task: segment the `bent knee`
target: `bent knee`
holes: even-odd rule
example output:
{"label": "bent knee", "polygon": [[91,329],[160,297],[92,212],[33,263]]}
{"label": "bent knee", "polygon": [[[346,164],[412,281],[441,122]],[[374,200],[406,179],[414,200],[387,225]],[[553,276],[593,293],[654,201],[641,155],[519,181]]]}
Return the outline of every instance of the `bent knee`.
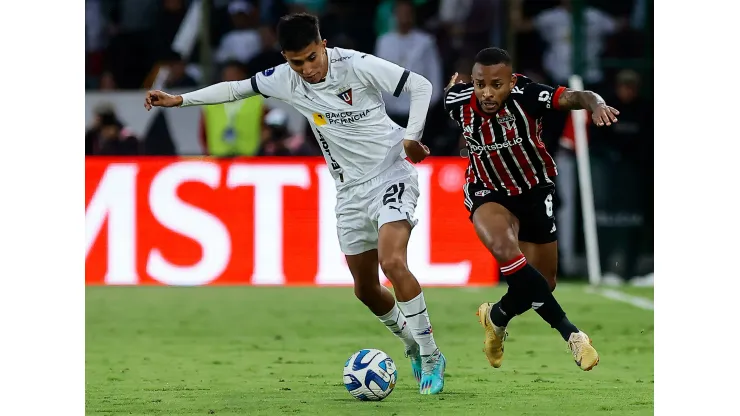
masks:
{"label": "bent knee", "polygon": [[392,277],[397,276],[405,272],[407,269],[406,261],[404,257],[399,255],[391,255],[386,257],[379,259],[380,268],[387,277]]}
{"label": "bent knee", "polygon": [[496,239],[489,244],[488,248],[498,263],[503,264],[507,263],[519,256],[521,252],[517,244],[507,239]]}

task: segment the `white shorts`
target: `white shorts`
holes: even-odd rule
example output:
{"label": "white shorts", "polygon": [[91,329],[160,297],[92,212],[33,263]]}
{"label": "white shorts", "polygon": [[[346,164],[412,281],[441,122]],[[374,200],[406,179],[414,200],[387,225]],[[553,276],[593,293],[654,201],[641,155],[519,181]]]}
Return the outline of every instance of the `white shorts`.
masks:
{"label": "white shorts", "polygon": [[411,163],[403,159],[372,179],[363,183],[340,190],[337,194],[336,214],[337,220],[337,232],[341,251],[347,255],[354,255],[378,248],[378,231],[382,225],[391,222],[406,220],[414,227],[417,221],[413,219],[419,193],[418,178],[416,170]]}

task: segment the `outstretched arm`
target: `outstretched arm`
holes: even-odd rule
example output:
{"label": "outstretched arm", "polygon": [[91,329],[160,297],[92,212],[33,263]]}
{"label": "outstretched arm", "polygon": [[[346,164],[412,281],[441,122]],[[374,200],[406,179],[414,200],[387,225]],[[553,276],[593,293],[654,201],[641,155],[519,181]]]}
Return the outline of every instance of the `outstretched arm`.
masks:
{"label": "outstretched arm", "polygon": [[601,96],[591,91],[575,91],[567,88],[559,95],[558,102],[558,108],[562,110],[579,110],[584,109],[592,113],[592,117],[595,124],[599,126],[608,125],[618,122],[616,117],[620,112],[614,108],[607,105]]}
{"label": "outstretched arm", "polygon": [[593,112],[599,105],[606,105],[604,99],[599,95],[591,91],[577,91],[566,88],[559,96],[558,103],[559,108],[563,110],[576,110],[585,109]]}
{"label": "outstretched arm", "polygon": [[173,95],[158,90],[148,91],[145,100],[145,107],[148,111],[152,106],[169,107],[184,107],[198,105],[204,105],[217,104],[234,101],[250,97],[258,94],[252,86],[254,79],[253,78],[241,81],[223,82],[181,95]]}
{"label": "outstretched arm", "polygon": [[259,94],[254,87],[255,83],[254,77],[248,79],[239,81],[223,82],[188,93],[181,95],[181,106],[186,107],[186,106],[218,104],[235,101],[251,97]]}

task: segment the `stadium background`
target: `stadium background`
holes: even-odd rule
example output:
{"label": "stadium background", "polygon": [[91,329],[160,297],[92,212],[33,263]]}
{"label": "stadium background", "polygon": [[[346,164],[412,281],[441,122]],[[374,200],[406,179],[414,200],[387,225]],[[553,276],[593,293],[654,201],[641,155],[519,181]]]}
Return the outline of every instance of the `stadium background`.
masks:
{"label": "stadium background", "polygon": [[[440,92],[455,71],[468,78],[476,51],[491,44],[509,49],[514,57],[515,70],[544,83],[564,85],[573,72],[583,76],[586,88],[596,90],[623,113],[619,124],[609,131],[588,127],[602,268],[606,283],[619,283],[618,275],[639,285],[652,284],[653,152],[652,99],[652,1],[466,0],[414,0],[398,6],[395,1],[301,0],[206,1],[170,0],[86,0],[86,206],[109,185],[118,188],[115,200],[100,200],[101,214],[112,206],[121,219],[102,226],[103,214],[94,235],[88,235],[87,283],[114,283],[118,276],[130,283],[161,281],[150,274],[152,249],[192,282],[233,283],[259,281],[308,283],[317,273],[343,277],[316,277],[337,283],[350,283],[332,234],[331,191],[321,188],[320,151],[304,118],[284,103],[256,98],[212,109],[193,108],[147,112],[142,109],[143,91],[155,87],[179,93],[226,79],[242,79],[282,62],[273,31],[278,17],[290,11],[309,11],[321,16],[322,34],[331,45],[371,52],[425,75]],[[412,241],[413,252],[422,252],[412,263],[433,275],[457,267],[470,277],[429,278],[433,284],[488,283],[497,281],[495,264],[480,248],[466,220],[459,190],[465,160],[459,156],[463,142],[442,107],[441,94],[434,94],[423,139],[434,155],[423,164],[428,182],[421,222],[428,224]],[[545,121],[544,141],[559,165],[557,208],[561,279],[579,279],[587,274],[571,116],[560,112]],[[177,225],[179,215],[151,205],[153,180],[179,168],[177,194],[215,220],[190,231]],[[286,190],[260,200],[257,194],[224,185],[230,168],[245,164],[261,169],[291,167],[299,177],[262,186]],[[281,203],[284,213],[269,220],[285,232],[263,231],[260,204]],[[409,99],[386,97],[390,116],[404,125]],[[211,189],[185,182],[199,179],[199,169],[211,170],[225,179]],[[132,184],[120,170],[122,164],[136,166]],[[212,254],[215,247],[228,248],[230,258]],[[238,137],[236,146],[226,144],[231,133]],[[233,130],[224,128],[226,118],[233,117]],[[208,156],[195,161],[178,157]],[[134,211],[127,215],[123,198]],[[191,165],[193,178],[183,177]],[[259,259],[272,259],[263,268]],[[240,186],[256,186],[248,180]],[[179,278],[163,279],[177,284]]]}
{"label": "stadium background", "polygon": [[[399,11],[393,1],[257,0],[251,2],[166,0],[86,0],[86,165],[85,414],[332,414],[373,414],[632,415],[653,414],[654,358],[653,290],[652,285],[653,247],[652,0],[573,0],[570,13],[549,0],[413,0],[416,31],[412,36],[395,35],[398,21],[408,23],[409,7]],[[429,77],[439,92],[455,71],[469,75],[475,53],[487,45],[505,46],[515,57],[515,70],[542,82],[561,84],[574,72],[622,113],[612,129],[587,129],[604,283],[620,283],[619,273],[634,284],[616,289],[585,286],[586,265],[571,115],[556,113],[546,120],[545,142],[559,164],[557,211],[561,264],[556,296],[573,322],[592,337],[603,361],[587,374],[575,368],[566,344],[531,311],[510,323],[504,367],[492,372],[479,348],[482,334],[474,313],[481,302],[497,300],[504,292],[494,260],[477,241],[462,203],[461,187],[466,160],[459,156],[462,142],[434,97],[423,139],[434,155],[418,165],[421,193],[409,254],[410,268],[422,282],[436,341],[448,359],[445,390],[438,398],[420,396],[398,343],[353,295],[350,276],[339,249],[334,228],[334,187],[305,120],[287,105],[257,97],[222,106],[144,111],[144,91],[153,87],[181,93],[223,79],[240,79],[281,62],[271,30],[278,17],[290,10],[309,10],[321,15],[322,33],[330,46],[352,47],[389,58]],[[396,360],[400,375],[393,394],[381,404],[358,403],[345,391],[340,376],[341,363],[360,348],[379,348]],[[393,117],[404,123],[404,97],[386,100]]]}

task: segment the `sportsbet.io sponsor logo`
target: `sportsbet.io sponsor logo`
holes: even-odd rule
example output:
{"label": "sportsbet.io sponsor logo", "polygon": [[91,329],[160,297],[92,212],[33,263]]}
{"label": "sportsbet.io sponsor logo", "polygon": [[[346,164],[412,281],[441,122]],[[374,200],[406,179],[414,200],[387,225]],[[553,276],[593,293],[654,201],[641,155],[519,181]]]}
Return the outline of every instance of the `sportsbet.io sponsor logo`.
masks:
{"label": "sportsbet.io sponsor logo", "polygon": [[372,110],[363,110],[365,111],[353,112],[345,112],[333,113],[329,112],[325,113],[313,113],[313,120],[316,126],[333,125],[342,125],[355,123],[367,117]]}
{"label": "sportsbet.io sponsor logo", "polygon": [[484,145],[468,144],[470,151],[479,154],[484,151],[495,151],[503,149],[509,148],[522,143],[523,139],[517,136],[514,140],[510,141],[506,141],[502,143],[498,143],[488,144]]}

